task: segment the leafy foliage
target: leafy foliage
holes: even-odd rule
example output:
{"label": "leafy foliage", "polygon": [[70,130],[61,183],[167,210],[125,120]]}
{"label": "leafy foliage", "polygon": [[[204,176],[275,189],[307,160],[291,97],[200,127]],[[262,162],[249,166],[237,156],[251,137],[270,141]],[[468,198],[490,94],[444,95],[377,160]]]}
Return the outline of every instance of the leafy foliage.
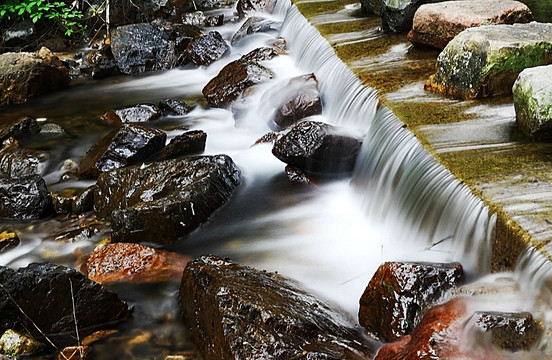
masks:
{"label": "leafy foliage", "polygon": [[82,25],[79,21],[84,15],[80,10],[76,9],[75,4],[71,6],[62,1],[42,0],[8,0],[5,4],[0,4],[0,23],[8,22],[12,22],[29,19],[34,23],[41,21],[53,21],[62,28],[66,36],[70,36],[75,32],[84,33],[86,26]]}

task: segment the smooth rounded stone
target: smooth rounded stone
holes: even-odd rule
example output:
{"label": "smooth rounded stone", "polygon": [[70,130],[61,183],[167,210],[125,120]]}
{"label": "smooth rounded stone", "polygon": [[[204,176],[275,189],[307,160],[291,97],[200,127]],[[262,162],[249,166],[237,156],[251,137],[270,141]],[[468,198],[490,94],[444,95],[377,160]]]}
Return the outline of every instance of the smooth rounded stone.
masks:
{"label": "smooth rounded stone", "polygon": [[63,87],[68,84],[70,80],[69,71],[55,55],[49,50],[42,48],[34,53],[23,52],[19,53],[8,53],[0,54],[0,104],[6,104],[23,103],[33,96],[45,93],[50,93]]}
{"label": "smooth rounded stone", "polygon": [[51,198],[43,178],[38,175],[16,178],[0,178],[0,218],[37,219],[47,215],[51,209]]}
{"label": "smooth rounded stone", "polygon": [[22,117],[10,123],[4,125],[0,125],[0,143],[2,143],[10,138],[19,139],[39,133],[41,128],[35,118],[29,117]]}
{"label": "smooth rounded stone", "polygon": [[95,211],[99,218],[111,218],[112,240],[120,242],[148,242],[166,244],[174,243],[178,238],[187,234],[209,219],[212,213],[226,202],[240,183],[240,171],[229,156],[217,155],[165,161],[142,166],[136,166],[110,171],[99,176],[95,196]]}
{"label": "smooth rounded stone", "polygon": [[276,0],[238,0],[237,3],[236,8],[239,18],[245,18],[249,13],[258,12],[271,13],[276,5]]}
{"label": "smooth rounded stone", "polygon": [[221,14],[217,15],[207,16],[204,22],[204,26],[209,27],[213,27],[222,26],[224,22],[224,14]]}
{"label": "smooth rounded stone", "polygon": [[512,88],[514,104],[516,113],[516,121],[519,128],[524,134],[535,140],[552,139],[552,81],[552,65],[531,68],[523,70],[519,75]]}
{"label": "smooth rounded stone", "polygon": [[161,109],[157,105],[149,103],[143,103],[115,109],[110,109],[99,118],[104,122],[110,124],[133,123],[148,122],[156,120],[162,115]]}
{"label": "smooth rounded stone", "polygon": [[166,33],[160,27],[145,23],[136,24],[121,26],[112,30],[111,39],[111,49],[115,60],[120,71],[125,74],[136,74],[149,71],[164,70],[174,67],[176,63],[176,58],[174,44],[168,38]]}
{"label": "smooth rounded stone", "polygon": [[81,268],[81,271],[90,279],[100,284],[112,282],[162,282],[171,281],[181,278],[184,268],[191,258],[179,254],[132,243],[113,243],[115,244],[101,245],[95,248]]}
{"label": "smooth rounded stone", "polygon": [[90,347],[88,346],[70,346],[62,349],[58,355],[57,359],[60,360],[82,360],[86,358],[90,351]]}
{"label": "smooth rounded stone", "polygon": [[382,20],[382,26],[384,30],[400,33],[407,32],[412,29],[414,15],[421,5],[433,2],[439,2],[442,0],[381,0],[380,8],[380,12]]}
{"label": "smooth rounded stone", "polygon": [[246,20],[233,36],[231,40],[231,44],[233,45],[240,41],[248,35],[261,32],[266,32],[278,30],[280,23],[273,20],[260,17],[251,17]]}
{"label": "smooth rounded stone", "polygon": [[402,336],[409,334],[420,321],[423,314],[433,305],[442,298],[446,292],[455,288],[463,283],[463,271],[461,265],[457,263],[420,263],[398,262],[386,262],[378,268],[364,292],[360,300],[359,317],[359,322],[367,331],[383,341],[387,342],[394,341]]}
{"label": "smooth rounded stone", "polygon": [[83,157],[79,165],[79,175],[81,176],[93,178],[97,177],[100,173],[127,166],[142,163],[156,154],[165,146],[166,138],[166,133],[160,130],[132,124],[123,124],[120,128],[113,131],[103,138],[91,148]]}
{"label": "smooth rounded stone", "polygon": [[228,52],[230,48],[219,32],[211,31],[208,34],[194,38],[183,53],[196,65],[203,65],[207,66],[223,57]]}
{"label": "smooth rounded stone", "polygon": [[180,289],[181,308],[186,322],[191,328],[195,344],[204,358],[224,360],[235,359],[370,359],[374,356],[375,346],[366,340],[343,315],[312,296],[297,288],[293,283],[279,275],[246,267],[212,255],[206,255],[189,263],[184,272]]}
{"label": "smooth rounded stone", "polygon": [[159,107],[165,116],[182,116],[188,113],[193,110],[193,106],[190,105],[177,99],[164,99],[159,102]]}
{"label": "smooth rounded stone", "polygon": [[94,193],[96,186],[92,185],[78,193],[73,201],[71,210],[73,214],[78,215],[82,214],[89,211],[93,211],[94,201]]}
{"label": "smooth rounded stone", "polygon": [[64,214],[71,213],[73,204],[77,196],[77,190],[73,189],[63,189],[65,190],[55,191],[51,192],[52,203],[54,210],[57,214]]}
{"label": "smooth rounded stone", "polygon": [[30,336],[24,333],[8,329],[3,334],[0,338],[0,354],[8,354],[12,356],[20,356],[29,355],[38,352],[46,346],[44,344],[36,340]]}
{"label": "smooth rounded stone", "polygon": [[49,160],[49,155],[45,151],[28,149],[16,149],[8,148],[0,151],[0,177],[15,178],[37,175],[43,175]]}
{"label": "smooth rounded stone", "polygon": [[[19,331],[27,330],[36,340],[43,341],[43,337],[34,324],[58,346],[75,345],[75,326],[73,314],[73,301],[80,334],[83,337],[99,329],[112,327],[114,323],[128,318],[131,314],[131,310],[126,303],[120,300],[117,295],[85,277],[84,275],[72,269],[48,263],[39,264],[33,263],[26,267],[15,270],[6,267],[0,266],[0,291],[11,296],[0,296],[0,330],[13,329]],[[18,306],[24,311],[27,316],[23,316]]]}
{"label": "smooth rounded stone", "polygon": [[292,127],[284,136],[283,134],[275,143],[272,150],[273,155],[285,163],[296,167],[308,174],[316,175],[335,176],[340,176],[349,174],[353,171],[360,149],[362,143],[360,139],[345,133],[343,129],[325,123],[310,121],[304,121]]}
{"label": "smooth rounded stone", "polygon": [[511,351],[528,350],[532,348],[535,343],[539,340],[543,332],[543,327],[541,323],[534,320],[532,314],[527,312],[510,313],[486,311],[482,312],[479,311],[474,314],[476,327],[480,328],[484,332],[489,332],[491,335],[491,342],[501,348]]}
{"label": "smooth rounded stone", "polygon": [[492,25],[469,28],[463,31],[452,40],[439,55],[437,61],[437,72],[424,84],[424,89],[462,99],[491,96],[510,93],[514,82],[521,71],[528,68],[552,63],[552,23],[539,23],[534,22],[526,24],[500,25]]}
{"label": "smooth rounded stone", "polygon": [[8,250],[13,248],[19,245],[20,241],[20,240],[18,236],[15,232],[6,231],[4,231],[0,233],[0,253],[1,253]]}
{"label": "smooth rounded stone", "polygon": [[273,73],[269,70],[256,62],[241,60],[237,60],[230,63],[223,68],[216,77],[211,80],[203,89],[202,92],[210,106],[222,108],[228,107],[246,89],[254,85],[273,78]]}
{"label": "smooth rounded stone", "polygon": [[28,45],[36,36],[37,32],[33,22],[30,20],[24,20],[14,25],[2,32],[3,38],[3,48],[11,48]]}
{"label": "smooth rounded stone", "polygon": [[426,4],[419,7],[414,16],[412,29],[408,34],[409,41],[416,45],[433,47],[442,50],[457,34],[466,29],[483,25],[500,24],[526,23],[533,20],[532,12],[525,4],[514,0],[494,0],[480,1],[466,0],[464,1],[448,1],[432,4]]}
{"label": "smooth rounded stone", "polygon": [[200,130],[192,130],[194,131],[189,131],[173,138],[167,146],[161,150],[158,157],[158,161],[173,159],[184,156],[196,154],[203,152],[206,144],[207,134]]}
{"label": "smooth rounded stone", "polygon": [[87,56],[87,67],[80,70],[88,74],[94,79],[102,79],[117,75],[120,73],[118,67],[111,49],[111,45],[105,45],[99,50],[94,50],[90,52]]}
{"label": "smooth rounded stone", "polygon": [[285,82],[283,82],[268,90],[261,98],[261,102],[265,104],[269,104],[271,108],[274,108],[274,112],[268,116],[269,125],[275,130],[286,128],[309,116],[322,114],[322,105],[316,77],[312,73],[292,78]]}
{"label": "smooth rounded stone", "polygon": [[42,125],[40,130],[40,134],[53,134],[58,135],[65,134],[65,129],[64,131],[63,127],[58,124],[52,123],[47,123],[43,125]]}

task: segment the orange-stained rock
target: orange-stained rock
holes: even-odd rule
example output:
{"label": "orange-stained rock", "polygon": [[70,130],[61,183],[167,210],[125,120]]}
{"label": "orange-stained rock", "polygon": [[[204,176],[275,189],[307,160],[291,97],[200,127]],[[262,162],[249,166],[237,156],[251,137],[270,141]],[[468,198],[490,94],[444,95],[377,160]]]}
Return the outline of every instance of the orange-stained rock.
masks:
{"label": "orange-stained rock", "polygon": [[59,354],[57,359],[60,360],[80,360],[85,359],[90,350],[91,349],[87,346],[70,346],[72,347],[67,347],[61,350]]}
{"label": "orange-stained rock", "polygon": [[158,250],[145,246],[132,243],[113,243],[115,244],[102,245],[98,246],[91,254],[86,263],[82,265],[82,270],[90,279],[99,283],[132,281],[135,282],[157,282],[168,281],[180,278],[184,268],[190,259],[186,256],[162,250]]}
{"label": "orange-stained rock", "polygon": [[482,349],[472,349],[463,345],[466,341],[462,338],[464,326],[470,315],[467,300],[463,298],[458,298],[438,306],[434,307],[426,313],[419,324],[410,335],[406,335],[396,342],[383,346],[378,353],[374,360],[417,360],[432,359],[493,360],[504,359],[488,350]]}

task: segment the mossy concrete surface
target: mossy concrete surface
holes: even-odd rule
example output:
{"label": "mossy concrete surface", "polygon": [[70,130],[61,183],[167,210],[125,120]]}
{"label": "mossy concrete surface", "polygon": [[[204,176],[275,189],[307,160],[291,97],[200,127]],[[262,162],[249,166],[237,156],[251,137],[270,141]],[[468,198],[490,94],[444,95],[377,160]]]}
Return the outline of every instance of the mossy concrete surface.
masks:
{"label": "mossy concrete surface", "polygon": [[[494,235],[493,271],[512,269],[520,252],[531,244],[552,260],[552,143],[533,142],[521,132],[516,125],[513,101],[510,94],[485,99],[457,100],[423,90],[424,83],[436,70],[437,51],[412,47],[404,34],[390,34],[381,31],[381,21],[379,17],[362,13],[359,5],[357,10],[350,12],[351,21],[334,23],[327,21],[323,24],[314,24],[332,45],[336,53],[366,85],[377,89],[381,103],[391,109],[435,156],[443,164],[460,180],[472,189],[498,217]],[[358,1],[344,0],[314,2],[297,0],[295,5],[311,22],[323,13],[327,20],[329,13],[339,11],[342,18],[345,5],[349,9]]]}

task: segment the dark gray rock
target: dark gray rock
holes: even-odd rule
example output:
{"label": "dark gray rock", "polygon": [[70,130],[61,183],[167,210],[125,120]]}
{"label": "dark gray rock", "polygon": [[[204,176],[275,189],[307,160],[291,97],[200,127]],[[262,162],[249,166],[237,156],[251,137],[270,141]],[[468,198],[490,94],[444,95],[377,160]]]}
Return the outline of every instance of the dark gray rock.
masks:
{"label": "dark gray rock", "polygon": [[49,157],[47,153],[39,150],[23,149],[15,149],[7,148],[9,149],[0,150],[0,177],[16,178],[34,175],[43,175],[45,171]]}
{"label": "dark gray rock", "polygon": [[161,109],[157,105],[148,103],[143,103],[116,109],[112,109],[103,114],[100,119],[104,122],[110,124],[134,123],[149,122],[158,119],[162,114]]}
{"label": "dark gray rock", "polygon": [[254,12],[260,12],[271,13],[273,10],[277,0],[238,0],[236,8],[239,18],[245,18],[249,13]]}
{"label": "dark gray rock", "polygon": [[263,47],[255,49],[244,55],[240,59],[241,61],[250,62],[258,62],[272,59],[273,58],[281,53],[276,49],[272,47]]}
{"label": "dark gray rock", "polygon": [[188,113],[193,109],[193,106],[186,104],[186,103],[176,99],[164,99],[159,102],[159,107],[162,111],[165,116],[173,115],[180,116],[186,115]]}
{"label": "dark gray rock", "polygon": [[33,176],[14,178],[0,178],[0,218],[37,219],[47,215],[51,209],[51,199],[45,181],[38,174]]}
{"label": "dark gray rock", "polygon": [[183,276],[180,291],[181,308],[187,323],[191,328],[195,343],[203,358],[223,360],[238,359],[267,360],[288,359],[335,360],[342,359],[357,360],[374,358],[375,346],[367,342],[342,315],[314,297],[297,288],[294,284],[279,275],[246,267],[208,254],[187,264]]}
{"label": "dark gray rock", "polygon": [[159,161],[163,160],[174,159],[180,157],[194,154],[198,154],[204,151],[206,142],[207,134],[200,130],[196,130],[192,131],[186,132],[172,139],[170,143],[160,151],[158,158]]}
{"label": "dark gray rock", "polygon": [[28,136],[39,133],[41,128],[35,118],[29,117],[23,117],[10,123],[6,125],[0,125],[0,144],[11,137],[17,139],[21,139],[26,136]]}
{"label": "dark gray rock", "polygon": [[136,74],[148,71],[163,70],[169,69],[175,66],[176,62],[176,56],[173,42],[169,41],[167,34],[160,27],[145,23],[136,24],[121,26],[112,30],[111,45],[111,49],[115,60],[120,71],[125,74]]}
{"label": "dark gray rock", "polygon": [[446,264],[426,263],[386,262],[378,268],[360,299],[359,322],[369,332],[385,342],[390,342],[410,333],[420,321],[424,313],[441,299],[446,292],[455,288],[462,284],[464,275],[461,265],[457,263]]}
{"label": "dark gray rock", "polygon": [[189,12],[183,15],[182,18],[182,23],[184,24],[196,26],[203,26],[206,19],[206,17],[203,11],[195,11],[193,12]]}
{"label": "dark gray rock", "polygon": [[204,26],[209,27],[213,27],[222,26],[224,22],[224,14],[221,14],[217,15],[207,16],[204,22]]}
{"label": "dark gray rock", "polygon": [[215,31],[211,31],[207,34],[193,39],[186,49],[184,53],[187,58],[196,65],[203,65],[208,66],[213,62],[221,58],[229,51],[229,47],[222,37],[222,35]]}
{"label": "dark gray rock", "polygon": [[130,124],[123,124],[120,128],[113,131],[103,138],[88,151],[81,160],[79,167],[79,176],[94,178],[103,172],[119,168],[144,162],[153,156],[165,146],[166,139],[166,135],[163,131],[151,128]]}
{"label": "dark gray rock", "polygon": [[5,48],[11,48],[28,45],[36,36],[36,29],[33,22],[30,20],[25,20],[18,23],[6,30],[3,34],[4,44],[3,44]]}
{"label": "dark gray rock", "polygon": [[308,174],[316,175],[335,176],[347,175],[352,173],[360,150],[361,140],[357,138],[344,133],[343,130],[325,123],[310,121],[303,121],[293,127],[284,135],[277,140],[273,146],[272,153],[279,159],[285,163],[296,167]]}
{"label": "dark gray rock", "polygon": [[[382,19],[382,26],[384,30],[387,30],[401,33],[410,31],[412,28],[414,15],[420,6],[427,3],[443,1],[441,0],[381,0],[381,5],[380,12]],[[378,10],[373,7],[374,11]]]}
{"label": "dark gray rock", "polygon": [[247,19],[244,23],[233,36],[231,40],[231,44],[233,45],[238,42],[244,38],[248,35],[256,33],[263,32],[275,31],[279,29],[280,23],[274,21],[274,20],[257,17],[252,17]]}
{"label": "dark gray rock", "polygon": [[78,193],[73,202],[72,203],[72,213],[77,215],[82,214],[89,211],[92,211],[94,206],[94,194],[96,187],[94,184]]}
{"label": "dark gray rock", "polygon": [[89,53],[87,57],[87,64],[88,68],[84,70],[85,73],[89,73],[93,79],[103,79],[120,74],[118,67],[112,52],[110,45],[105,45],[99,50],[94,50]]}
{"label": "dark gray rock", "polygon": [[223,68],[216,77],[211,80],[203,89],[202,92],[210,106],[215,107],[228,107],[234,101],[235,101],[242,92],[249,87],[272,78],[273,74],[272,72],[256,62],[243,60],[237,60],[230,63]]}
{"label": "dark gray rock", "polygon": [[[131,314],[129,307],[114,294],[73,269],[46,263],[42,264],[34,263],[25,268],[14,270],[0,265],[0,294],[0,332],[11,329],[30,333],[35,339],[44,340],[43,335],[36,329],[35,325],[58,346],[62,346],[75,343],[75,328],[72,301],[75,305],[75,313],[78,323],[80,336],[85,336],[93,331],[103,328],[112,327],[114,323],[128,318]],[[26,313],[25,317],[18,306]]]}
{"label": "dark gray rock", "polygon": [[240,182],[240,171],[227,155],[217,155],[159,162],[148,165],[131,167],[110,171],[99,176],[95,196],[95,210],[99,218],[110,218],[112,227],[112,240],[123,242],[152,242],[164,244],[174,243],[179,237],[189,233],[207,220],[213,212],[227,201]]}
{"label": "dark gray rock", "polygon": [[291,165],[287,165],[285,168],[285,171],[289,181],[296,184],[311,184],[310,180],[302,170],[296,167]]}
{"label": "dark gray rock", "polygon": [[382,15],[381,14],[381,0],[360,0],[361,6],[361,7],[366,13],[370,14],[374,14],[378,16]]}

